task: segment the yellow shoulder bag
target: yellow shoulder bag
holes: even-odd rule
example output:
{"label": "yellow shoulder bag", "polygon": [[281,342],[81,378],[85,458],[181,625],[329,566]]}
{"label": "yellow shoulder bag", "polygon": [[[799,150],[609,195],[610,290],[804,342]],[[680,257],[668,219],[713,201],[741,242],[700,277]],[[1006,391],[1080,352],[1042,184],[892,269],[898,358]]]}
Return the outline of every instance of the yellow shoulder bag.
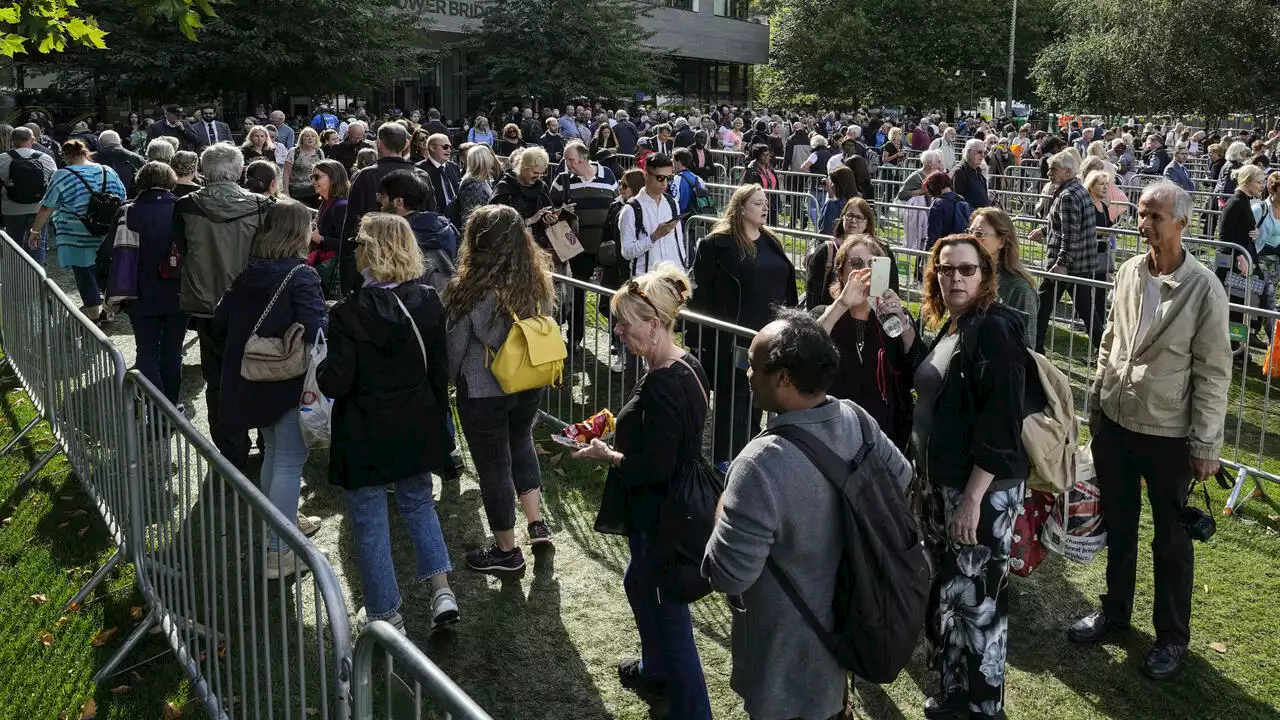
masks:
{"label": "yellow shoulder bag", "polygon": [[567,348],[561,336],[559,325],[550,316],[536,316],[522,320],[513,313],[514,322],[505,341],[496,353],[488,352],[488,366],[504,393],[511,394],[552,385],[559,385],[562,380],[564,362],[567,356]]}

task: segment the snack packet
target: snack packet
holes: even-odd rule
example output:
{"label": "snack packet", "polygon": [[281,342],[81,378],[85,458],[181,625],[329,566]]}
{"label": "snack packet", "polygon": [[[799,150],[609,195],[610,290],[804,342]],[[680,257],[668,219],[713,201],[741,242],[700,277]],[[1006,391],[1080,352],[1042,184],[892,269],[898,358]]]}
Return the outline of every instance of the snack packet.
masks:
{"label": "snack packet", "polygon": [[588,445],[593,439],[601,438],[614,432],[615,428],[615,418],[610,410],[604,409],[594,414],[584,421],[567,425],[559,434],[571,440]]}

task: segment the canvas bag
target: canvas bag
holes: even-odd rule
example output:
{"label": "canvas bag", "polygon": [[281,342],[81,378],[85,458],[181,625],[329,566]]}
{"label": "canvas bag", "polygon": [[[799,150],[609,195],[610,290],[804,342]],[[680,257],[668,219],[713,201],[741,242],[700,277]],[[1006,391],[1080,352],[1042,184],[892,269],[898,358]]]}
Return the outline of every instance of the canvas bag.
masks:
{"label": "canvas bag", "polygon": [[521,319],[513,313],[513,324],[504,343],[495,353],[486,347],[487,365],[505,394],[513,394],[527,390],[559,384],[562,380],[564,361],[567,357],[567,348],[561,335],[559,326],[552,317],[544,315]]}

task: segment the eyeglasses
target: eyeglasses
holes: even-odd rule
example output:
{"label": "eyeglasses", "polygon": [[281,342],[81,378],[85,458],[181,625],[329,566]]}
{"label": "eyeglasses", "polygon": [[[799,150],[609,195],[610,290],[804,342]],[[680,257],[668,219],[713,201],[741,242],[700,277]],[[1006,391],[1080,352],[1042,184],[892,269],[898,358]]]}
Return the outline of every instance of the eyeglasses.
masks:
{"label": "eyeglasses", "polygon": [[650,174],[649,176],[658,182],[663,183],[668,183],[673,179],[674,175],[670,174],[664,175]]}
{"label": "eyeglasses", "polygon": [[636,281],[633,279],[627,280],[627,291],[640,297],[654,312],[656,317],[661,317],[661,314],[651,300],[647,296]]}
{"label": "eyeglasses", "polygon": [[323,175],[320,173],[312,173],[309,178],[313,181],[319,180]]}
{"label": "eyeglasses", "polygon": [[855,221],[865,221],[866,217],[860,214],[849,213],[843,216],[844,221],[848,221],[852,220]]}
{"label": "eyeglasses", "polygon": [[975,237],[980,239],[984,239],[990,237],[995,237],[995,234],[986,232],[979,229],[971,228],[968,232]]}
{"label": "eyeglasses", "polygon": [[950,277],[954,277],[957,272],[964,277],[972,277],[979,270],[979,265],[970,263],[955,265],[944,264],[937,266],[936,271],[939,275]]}
{"label": "eyeglasses", "polygon": [[447,150],[451,149],[452,146],[449,144],[439,144],[432,147],[434,148]]}

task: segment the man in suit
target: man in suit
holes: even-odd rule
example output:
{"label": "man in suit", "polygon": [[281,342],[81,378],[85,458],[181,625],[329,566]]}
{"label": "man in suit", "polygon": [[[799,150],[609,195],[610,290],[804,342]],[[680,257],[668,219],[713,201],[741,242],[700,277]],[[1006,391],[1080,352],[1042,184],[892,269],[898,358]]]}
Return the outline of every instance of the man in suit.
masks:
{"label": "man in suit", "polygon": [[429,108],[427,115],[428,121],[423,125],[431,134],[442,134],[447,136],[448,132],[448,128],[441,120],[441,114],[439,110],[434,108]]}
{"label": "man in suit", "polygon": [[167,105],[165,109],[165,116],[163,120],[152,124],[147,130],[148,142],[162,136],[168,136],[175,137],[179,143],[179,150],[196,151],[199,144],[199,139],[193,127],[184,117],[184,109],[178,105]]}
{"label": "man in suit", "polygon": [[437,133],[428,137],[428,158],[415,166],[425,171],[431,179],[435,201],[434,210],[443,214],[456,197],[461,181],[461,174],[457,165],[449,160],[452,145],[446,135]]}
{"label": "man in suit", "polygon": [[674,140],[674,144],[676,148],[688,148],[693,146],[695,139],[695,132],[691,127],[688,119],[682,117],[675,120],[674,125],[676,132]]}
{"label": "man in suit", "polygon": [[198,148],[201,152],[205,147],[220,142],[233,142],[229,126],[224,122],[217,120],[217,114],[214,106],[205,106],[200,109],[200,122],[194,128],[198,143]]}
{"label": "man in suit", "polygon": [[348,294],[360,286],[360,276],[355,266],[355,244],[349,241],[355,237],[361,221],[366,214],[380,209],[377,192],[381,179],[395,170],[412,169],[413,165],[403,157],[410,139],[407,130],[399,123],[389,122],[380,126],[376,135],[379,158],[374,164],[363,169],[354,180],[349,193],[347,211],[342,230],[342,242],[339,252],[339,270],[342,294]]}

